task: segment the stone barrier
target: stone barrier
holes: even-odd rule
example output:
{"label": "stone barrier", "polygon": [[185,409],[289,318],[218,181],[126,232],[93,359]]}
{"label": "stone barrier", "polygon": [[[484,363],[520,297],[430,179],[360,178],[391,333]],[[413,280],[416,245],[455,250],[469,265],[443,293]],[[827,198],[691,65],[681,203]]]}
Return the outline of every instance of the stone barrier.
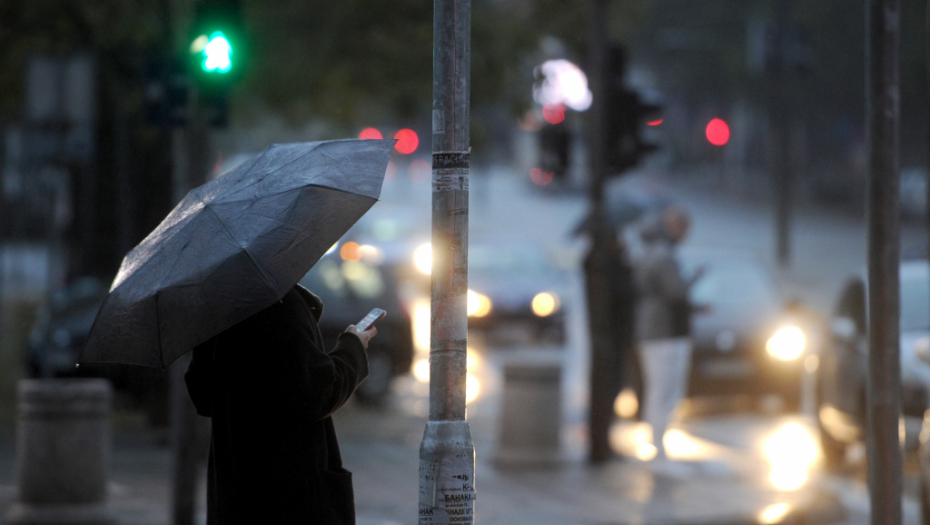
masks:
{"label": "stone barrier", "polygon": [[111,391],[109,381],[102,379],[43,379],[19,381],[18,390],[18,421],[16,449],[16,474],[18,486],[18,500],[6,515],[6,523],[21,525],[49,525],[53,524],[112,525],[118,523],[107,506],[107,488],[110,446],[109,418]]}

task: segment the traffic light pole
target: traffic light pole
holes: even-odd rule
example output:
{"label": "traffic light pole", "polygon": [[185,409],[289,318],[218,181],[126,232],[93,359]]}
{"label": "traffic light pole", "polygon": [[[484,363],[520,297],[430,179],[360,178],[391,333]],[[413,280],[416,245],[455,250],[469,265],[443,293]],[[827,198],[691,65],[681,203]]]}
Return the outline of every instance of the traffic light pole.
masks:
{"label": "traffic light pole", "polygon": [[788,106],[790,98],[786,92],[788,88],[788,60],[787,45],[788,25],[790,21],[790,0],[779,0],[775,41],[774,45],[776,52],[776,66],[772,76],[771,91],[772,114],[774,118],[775,138],[777,143],[775,164],[776,254],[779,265],[786,269],[790,263],[791,192],[792,178],[790,163],[790,135],[788,129],[790,124]]}
{"label": "traffic light pole", "polygon": [[609,438],[614,393],[612,387],[616,379],[610,375],[617,370],[611,365],[611,357],[616,341],[612,341],[611,290],[608,274],[611,270],[610,251],[608,243],[617,242],[606,222],[603,200],[606,164],[606,116],[604,111],[607,93],[605,71],[607,41],[606,28],[607,0],[591,0],[591,29],[589,45],[590,75],[593,98],[590,114],[589,142],[591,161],[591,174],[589,184],[589,193],[591,204],[591,247],[584,264],[586,293],[591,341],[589,419],[589,462],[593,464],[603,463],[612,456]]}
{"label": "traffic light pole", "polygon": [[[188,352],[168,367],[171,438],[174,455],[171,492],[172,498],[172,525],[193,525],[195,520],[197,481],[205,445],[200,427],[205,424],[200,419],[188,395],[184,377],[192,355]],[[204,112],[196,93],[192,96],[190,120],[186,128],[172,130],[173,180],[173,202],[180,202],[189,190],[206,182],[208,163],[209,132],[205,120]]]}
{"label": "traffic light pole", "polygon": [[466,416],[467,316],[469,184],[470,126],[470,42],[471,0],[434,0],[434,17],[432,146],[433,156],[432,185],[432,258],[430,369],[430,411],[419,455],[419,525],[472,524],[474,519],[475,479],[475,453]]}
{"label": "traffic light pole", "polygon": [[900,0],[868,0],[869,32],[867,43],[867,69],[868,73],[867,108],[870,149],[869,217],[868,256],[869,345],[867,403],[867,431],[868,473],[872,525],[900,525],[902,518],[902,462],[899,437],[900,393],[900,341],[899,337],[900,293],[899,140]]}

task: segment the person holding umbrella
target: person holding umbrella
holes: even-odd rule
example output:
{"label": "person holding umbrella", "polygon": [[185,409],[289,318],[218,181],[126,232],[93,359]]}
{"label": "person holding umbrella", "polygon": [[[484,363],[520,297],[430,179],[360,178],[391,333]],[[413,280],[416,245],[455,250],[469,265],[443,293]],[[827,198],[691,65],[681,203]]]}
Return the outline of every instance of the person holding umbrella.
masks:
{"label": "person holding umbrella", "polygon": [[212,430],[207,483],[208,525],[319,523],[342,525],[356,523],[350,472],[343,468],[331,414],[345,403],[368,373],[367,343],[378,332],[349,326],[332,351],[325,351],[317,323],[324,309],[320,299],[296,283],[378,199],[394,140],[344,140],[272,146],[230,172],[190,192],[151,234],[127,254],[88,335],[79,362],[105,362],[165,367],[193,349],[193,356],[185,378],[190,396],[199,414],[210,417]]}
{"label": "person holding umbrella", "polygon": [[639,341],[639,355],[645,382],[644,419],[652,428],[652,438],[656,451],[656,465],[660,468],[678,469],[674,464],[668,463],[663,440],[671,415],[686,393],[691,361],[690,316],[694,308],[689,299],[689,289],[703,274],[704,270],[700,267],[689,280],[682,275],[673,250],[687,236],[690,222],[684,210],[671,205],[661,213],[646,218],[640,233],[645,246],[644,252],[635,264],[634,273],[639,299],[636,310],[636,330]]}
{"label": "person holding umbrella", "polygon": [[366,350],[369,339],[377,333],[374,327],[360,332],[351,324],[330,353],[325,351],[317,322],[324,308],[320,299],[298,284],[280,301],[196,347],[185,378],[191,398],[200,416],[211,417],[212,430],[208,474],[208,524],[301,523],[354,524],[354,503],[350,472],[343,468],[331,415],[349,398],[368,373]]}

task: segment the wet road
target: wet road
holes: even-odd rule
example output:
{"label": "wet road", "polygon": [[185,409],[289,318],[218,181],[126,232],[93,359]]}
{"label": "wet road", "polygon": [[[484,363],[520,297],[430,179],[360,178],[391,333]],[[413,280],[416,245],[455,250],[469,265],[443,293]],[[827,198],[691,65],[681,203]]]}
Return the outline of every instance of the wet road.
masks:
{"label": "wet road", "polygon": [[[814,419],[810,379],[803,391],[802,414],[784,414],[776,410],[760,411],[758,406],[708,407],[706,403],[685,411],[666,437],[671,455],[687,465],[677,475],[707,477],[711,480],[736,476],[750,484],[785,494],[787,506],[775,506],[760,522],[777,522],[776,515],[790,507],[790,496],[823,490],[836,495],[846,512],[840,523],[856,524],[868,522],[868,497],[864,482],[864,448],[852,451],[849,466],[840,473],[823,471]],[[571,237],[570,232],[585,216],[587,205],[584,194],[552,194],[534,188],[514,174],[498,170],[492,177],[474,176],[471,218],[471,239],[500,238],[503,224],[507,231],[549,247],[572,273],[565,301],[568,315],[567,341],[563,350],[562,413],[566,426],[563,435],[564,452],[571,460],[580,461],[584,458],[584,429],[588,366],[588,337],[578,261],[586,248],[583,240]],[[866,234],[864,216],[801,207],[794,216],[793,261],[788,268],[773,268],[786,294],[823,313],[828,312],[843,281],[865,265]],[[691,182],[684,185],[657,174],[642,174],[626,177],[620,184],[665,195],[691,212],[694,226],[686,247],[741,250],[769,263],[774,259],[774,216],[768,204],[727,195],[712,186]],[[483,444],[493,449],[502,378],[499,364],[506,351],[476,348],[474,372],[481,390],[468,409],[478,451]],[[648,429],[638,424],[620,421],[611,433],[615,448],[634,464],[649,458]],[[412,378],[401,381],[400,405],[419,418],[426,415],[425,389]],[[920,523],[913,459],[909,458],[904,502],[905,523]],[[405,188],[402,181],[395,189],[385,186],[385,205],[421,202],[428,194],[428,188]],[[905,253],[920,253],[927,243],[922,228],[914,224],[905,224],[901,235]],[[424,209],[424,220],[428,222],[428,209]]]}

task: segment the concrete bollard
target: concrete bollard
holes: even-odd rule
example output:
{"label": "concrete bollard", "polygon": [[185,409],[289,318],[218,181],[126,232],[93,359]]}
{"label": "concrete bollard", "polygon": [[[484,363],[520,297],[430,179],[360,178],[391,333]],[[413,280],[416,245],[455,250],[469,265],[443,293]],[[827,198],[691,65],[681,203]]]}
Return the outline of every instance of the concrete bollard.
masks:
{"label": "concrete bollard", "polygon": [[106,503],[110,446],[109,419],[111,392],[109,381],[102,379],[44,379],[40,380],[21,380],[18,386],[18,422],[16,452],[16,472],[19,492],[17,501],[6,516],[6,523],[21,525],[49,525],[53,524],[110,525],[117,523]]}
{"label": "concrete bollard", "polygon": [[495,458],[495,464],[508,467],[540,467],[555,466],[563,462],[560,443],[561,419],[561,353],[535,352],[519,354],[504,364],[504,385],[500,415],[498,448]]}

